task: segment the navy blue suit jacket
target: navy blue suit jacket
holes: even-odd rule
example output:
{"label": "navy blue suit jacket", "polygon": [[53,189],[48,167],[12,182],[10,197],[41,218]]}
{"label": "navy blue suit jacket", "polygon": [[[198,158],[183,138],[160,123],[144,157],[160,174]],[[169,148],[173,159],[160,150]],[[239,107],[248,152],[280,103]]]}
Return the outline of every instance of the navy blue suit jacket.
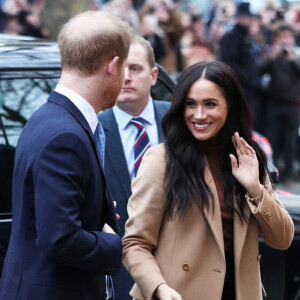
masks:
{"label": "navy blue suit jacket", "polygon": [[81,113],[70,100],[53,91],[49,97],[48,102],[39,109],[26,124],[17,145],[13,181],[13,220],[11,237],[0,285],[0,300],[16,299],[27,300],[85,300],[104,299],[105,287],[105,274],[112,275],[118,272],[121,264],[122,248],[120,236],[101,232],[103,226],[106,222],[117,232],[117,227],[114,208],[106,187],[106,180],[102,171],[94,137],[87,122]]}
{"label": "navy blue suit jacket", "polygon": [[[131,181],[123,148],[121,138],[119,132],[117,123],[112,109],[101,112],[98,116],[103,126],[105,132],[106,138],[105,167],[105,173],[108,185],[113,198],[117,203],[117,212],[120,216],[119,225],[119,231],[121,236],[124,236],[125,227],[125,223],[128,219],[127,206],[128,201],[131,195]],[[131,299],[129,292],[134,283],[132,278],[122,265],[122,267],[119,275],[113,277],[115,285],[116,299],[119,300]],[[160,101],[153,101],[155,117],[157,125],[159,141],[163,142],[163,136],[161,126],[162,119],[170,106],[170,102]]]}

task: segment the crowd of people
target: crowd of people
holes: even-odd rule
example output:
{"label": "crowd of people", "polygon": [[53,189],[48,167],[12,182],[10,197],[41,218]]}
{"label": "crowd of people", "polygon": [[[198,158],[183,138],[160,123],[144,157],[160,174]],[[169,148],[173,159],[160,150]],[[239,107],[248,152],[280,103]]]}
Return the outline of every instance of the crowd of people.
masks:
{"label": "crowd of people", "polygon": [[[290,247],[294,234],[294,224],[288,212],[278,199],[269,177],[267,157],[260,146],[254,141],[251,108],[255,113],[256,62],[248,32],[253,19],[247,3],[240,4],[236,10],[237,22],[219,39],[218,50],[211,46],[212,58],[188,66],[184,58],[183,39],[189,30],[181,15],[179,2],[163,1],[136,2],[141,17],[134,16],[138,9],[130,2],[113,0],[106,4],[98,2],[99,8],[78,14],[63,26],[57,39],[61,57],[62,73],[58,84],[48,97],[48,101],[35,112],[25,125],[16,148],[13,182],[13,218],[11,235],[0,284],[0,299],[58,299],[90,300],[94,299],[127,300],[160,299],[166,300],[199,299],[216,300],[241,299],[245,300],[260,299],[265,295],[261,279],[258,243],[260,234],[269,247],[284,250]],[[271,76],[269,85],[276,84],[277,59],[286,59],[286,70],[297,73],[297,64],[290,48],[295,38],[292,28],[279,26],[276,32],[276,41],[288,43],[285,49],[270,50],[271,57],[262,64]],[[158,71],[155,60],[160,62],[173,77],[178,80],[171,103],[152,99],[150,91],[157,79]],[[160,30],[153,35],[144,35],[142,30],[147,23]],[[155,45],[152,41],[158,41],[160,58],[155,58]],[[208,45],[205,37],[197,46]],[[235,58],[228,51],[228,45],[232,46]],[[203,21],[199,15],[194,18],[195,23]],[[190,37],[197,37],[195,24],[195,32],[190,31]],[[133,13],[123,14],[126,7]]]}

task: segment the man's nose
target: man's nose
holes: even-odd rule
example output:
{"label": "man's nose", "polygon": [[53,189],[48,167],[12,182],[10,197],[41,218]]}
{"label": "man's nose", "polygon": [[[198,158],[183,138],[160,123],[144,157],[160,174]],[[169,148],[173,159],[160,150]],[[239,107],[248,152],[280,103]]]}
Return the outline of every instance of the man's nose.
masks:
{"label": "man's nose", "polygon": [[131,77],[130,72],[128,66],[127,68],[126,66],[125,71],[124,81],[127,81],[131,79]]}

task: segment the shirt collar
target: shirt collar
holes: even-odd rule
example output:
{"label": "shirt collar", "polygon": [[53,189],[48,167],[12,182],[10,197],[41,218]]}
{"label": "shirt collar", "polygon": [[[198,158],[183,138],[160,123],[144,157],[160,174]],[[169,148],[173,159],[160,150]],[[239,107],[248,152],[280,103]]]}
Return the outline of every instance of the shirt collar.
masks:
{"label": "shirt collar", "polygon": [[153,102],[151,97],[150,96],[150,100],[140,115],[137,116],[133,116],[122,110],[119,107],[115,106],[113,107],[113,111],[117,122],[120,129],[123,131],[130,122],[133,117],[142,117],[147,123],[151,124],[151,125],[155,123],[155,118]]}
{"label": "shirt collar", "polygon": [[97,115],[93,107],[82,97],[75,92],[68,88],[60,84],[58,84],[55,90],[57,92],[67,97],[80,111],[83,115],[87,121],[90,127],[92,132],[94,133],[98,124],[98,120]]}

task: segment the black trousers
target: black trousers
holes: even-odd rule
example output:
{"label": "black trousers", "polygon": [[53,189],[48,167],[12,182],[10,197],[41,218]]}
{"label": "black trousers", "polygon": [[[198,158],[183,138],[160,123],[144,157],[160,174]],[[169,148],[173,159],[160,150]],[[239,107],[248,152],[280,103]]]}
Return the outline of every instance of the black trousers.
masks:
{"label": "black trousers", "polygon": [[284,180],[287,179],[293,179],[294,173],[294,166],[296,158],[297,150],[297,143],[298,129],[300,122],[300,110],[299,106],[295,105],[269,105],[267,117],[267,130],[267,136],[273,148],[273,153],[275,164],[276,165],[280,156],[283,160],[285,165],[284,169],[280,173],[280,179]]}
{"label": "black trousers", "polygon": [[225,252],[226,266],[226,272],[224,286],[222,296],[222,300],[235,300],[235,279],[234,260],[234,255],[233,251],[230,252],[228,251]]}

